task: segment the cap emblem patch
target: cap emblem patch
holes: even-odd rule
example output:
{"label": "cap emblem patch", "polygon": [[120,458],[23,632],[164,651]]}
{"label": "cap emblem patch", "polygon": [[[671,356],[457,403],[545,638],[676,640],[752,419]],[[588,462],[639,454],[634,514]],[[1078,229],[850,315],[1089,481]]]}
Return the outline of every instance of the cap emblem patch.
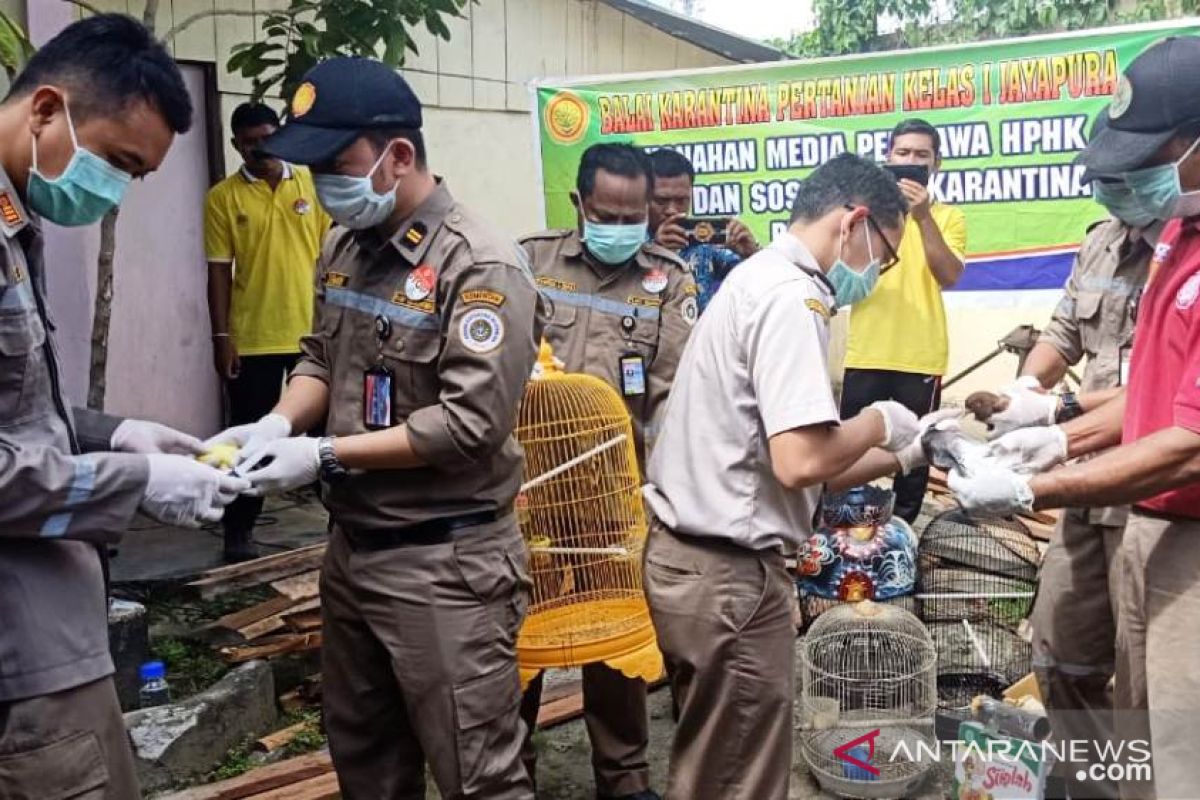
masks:
{"label": "cap emblem patch", "polygon": [[309,82],[305,82],[298,87],[293,96],[291,107],[292,114],[294,118],[302,117],[310,111],[315,103],[317,94],[315,86]]}
{"label": "cap emblem patch", "polygon": [[1109,106],[1109,119],[1116,119],[1126,113],[1132,103],[1133,95],[1132,85],[1126,76],[1122,76],[1120,79]]}

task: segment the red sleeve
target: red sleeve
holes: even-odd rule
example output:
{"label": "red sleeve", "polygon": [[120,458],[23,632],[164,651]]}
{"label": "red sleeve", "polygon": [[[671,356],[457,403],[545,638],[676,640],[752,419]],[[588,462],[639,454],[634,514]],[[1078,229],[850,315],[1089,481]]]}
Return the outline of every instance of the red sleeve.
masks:
{"label": "red sleeve", "polygon": [[[1175,425],[1200,434],[1200,304],[1188,310],[1190,317],[1183,357],[1185,364],[1175,396],[1173,405]],[[1189,281],[1200,277],[1199,272]]]}

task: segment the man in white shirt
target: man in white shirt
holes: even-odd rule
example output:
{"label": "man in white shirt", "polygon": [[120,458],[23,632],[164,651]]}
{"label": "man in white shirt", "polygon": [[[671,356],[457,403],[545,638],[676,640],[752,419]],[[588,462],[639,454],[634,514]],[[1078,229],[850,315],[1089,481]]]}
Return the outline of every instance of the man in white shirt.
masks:
{"label": "man in white shirt", "polygon": [[645,591],[680,711],[671,756],[667,798],[721,797],[725,800],[783,800],[787,795],[792,748],[795,627],[792,622],[793,581],[784,564],[810,534],[822,491],[845,488],[923,464],[915,438],[921,425],[913,413],[891,400],[877,403],[842,423],[826,371],[829,318],[837,308],[867,297],[880,273],[895,264],[907,207],[893,177],[863,159],[845,153],[817,169],[799,186],[788,231],[730,274],[695,327],[680,364],[648,472],[647,498],[655,517],[646,551]]}

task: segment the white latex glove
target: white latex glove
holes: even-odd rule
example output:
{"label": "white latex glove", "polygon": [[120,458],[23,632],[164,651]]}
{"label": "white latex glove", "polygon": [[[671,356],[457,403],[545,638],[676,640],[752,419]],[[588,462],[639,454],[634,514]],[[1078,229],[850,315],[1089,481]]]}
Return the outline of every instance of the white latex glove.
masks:
{"label": "white latex glove", "polygon": [[877,446],[887,451],[894,452],[901,450],[911,444],[920,432],[919,421],[914,413],[901,404],[895,401],[886,400],[872,403],[867,407],[875,410],[882,416],[885,430],[884,440]]}
{"label": "white latex glove", "polygon": [[966,477],[953,470],[949,475],[947,482],[956,499],[966,512],[1000,516],[1006,516],[1021,512],[1032,512],[1034,497],[1028,478],[993,464],[973,471],[970,477]]}
{"label": "white latex glove", "polygon": [[165,454],[151,454],[146,456],[149,464],[149,478],[140,507],[143,512],[159,521],[170,525],[195,528],[206,522],[218,522],[221,518],[225,507],[241,493],[251,488],[249,482],[237,476],[227,475],[188,456]]}
{"label": "white latex glove", "polygon": [[142,454],[157,454],[164,453],[182,455],[197,455],[203,452],[203,446],[200,439],[155,422],[133,419],[126,419],[118,425],[111,438],[110,446],[112,450],[119,452]]}
{"label": "white latex glove", "polygon": [[1053,425],[1055,421],[1058,405],[1057,395],[1031,389],[1029,385],[1029,378],[1025,377],[1002,389],[1000,393],[1009,398],[1009,406],[1003,411],[995,413],[987,420],[992,427],[989,438],[995,439],[1017,429]]}
{"label": "white latex glove", "polygon": [[[288,419],[279,414],[271,413],[261,418],[257,422],[231,427],[203,442],[203,447],[207,450],[215,445],[224,444],[237,446],[243,455],[249,453],[270,442],[290,436],[292,432],[292,426]],[[239,453],[238,464],[243,463],[245,459]]]}
{"label": "white latex glove", "polygon": [[1065,461],[1068,454],[1068,442],[1066,434],[1060,426],[1054,425],[1046,427],[1035,427],[1016,430],[992,441],[988,446],[988,456],[997,466],[1024,474],[1043,472]]}
{"label": "white latex glove", "polygon": [[937,410],[918,419],[918,434],[908,446],[893,452],[900,465],[902,473],[906,475],[916,469],[928,466],[928,461],[921,443],[921,438],[925,431],[934,426],[955,419],[962,413],[962,409],[951,408]]}
{"label": "white latex glove", "polygon": [[[320,463],[318,449],[319,439],[312,437],[280,438],[255,450],[247,451],[240,470],[243,476],[252,483],[252,488],[246,494],[253,496],[262,496],[268,493],[279,493],[314,483],[318,479]],[[260,464],[269,458],[269,463]]]}

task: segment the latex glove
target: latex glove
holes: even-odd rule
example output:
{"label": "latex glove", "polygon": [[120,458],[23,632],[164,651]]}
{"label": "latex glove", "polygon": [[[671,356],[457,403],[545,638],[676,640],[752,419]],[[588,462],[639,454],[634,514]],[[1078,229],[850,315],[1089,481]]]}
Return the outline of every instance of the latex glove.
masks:
{"label": "latex glove", "polygon": [[910,445],[920,432],[919,421],[914,413],[898,402],[885,400],[872,403],[868,408],[874,409],[882,416],[885,430],[884,440],[876,446],[891,452],[899,451]]}
{"label": "latex glove", "polygon": [[1029,478],[993,464],[973,471],[969,478],[955,471],[949,473],[947,482],[956,499],[966,512],[990,515],[1007,516],[1020,512],[1033,512],[1034,495],[1029,485]]}
{"label": "latex glove", "polygon": [[268,493],[279,493],[314,483],[318,479],[320,463],[318,449],[319,439],[312,437],[294,437],[278,439],[246,453],[241,471],[243,476],[252,483],[252,488],[246,494],[253,496],[262,496]]}
{"label": "latex glove", "polygon": [[110,445],[113,450],[118,452],[144,454],[158,454],[197,455],[203,452],[203,446],[200,439],[155,422],[133,419],[126,419],[118,425],[111,438]]}
{"label": "latex glove", "polygon": [[1060,426],[1025,428],[1013,431],[991,442],[988,447],[988,456],[998,466],[1025,474],[1043,472],[1065,461],[1068,454],[1068,442],[1066,434]]}
{"label": "latex glove", "polygon": [[1009,398],[1008,407],[1003,411],[994,413],[987,422],[993,427],[988,437],[994,439],[1013,431],[1022,428],[1054,425],[1058,407],[1058,396],[1029,388],[1029,378],[1025,377],[1003,389],[1001,393]]}
{"label": "latex glove", "polygon": [[[269,413],[256,422],[232,427],[203,442],[205,451],[218,444],[235,445],[244,453],[249,453],[270,442],[290,436],[292,432],[291,422],[279,414]],[[238,463],[242,463],[245,459],[239,456]]]}
{"label": "latex glove", "polygon": [[206,522],[217,522],[222,518],[224,507],[249,488],[251,483],[239,477],[225,474],[186,456],[166,454],[151,454],[146,456],[149,464],[149,478],[140,507],[142,511],[156,520],[170,525],[195,528]]}
{"label": "latex glove", "polygon": [[921,443],[922,435],[930,428],[943,423],[948,424],[961,414],[961,409],[953,408],[936,410],[918,419],[918,434],[908,446],[894,452],[896,458],[900,465],[902,474],[906,475],[916,469],[928,466],[928,460]]}

